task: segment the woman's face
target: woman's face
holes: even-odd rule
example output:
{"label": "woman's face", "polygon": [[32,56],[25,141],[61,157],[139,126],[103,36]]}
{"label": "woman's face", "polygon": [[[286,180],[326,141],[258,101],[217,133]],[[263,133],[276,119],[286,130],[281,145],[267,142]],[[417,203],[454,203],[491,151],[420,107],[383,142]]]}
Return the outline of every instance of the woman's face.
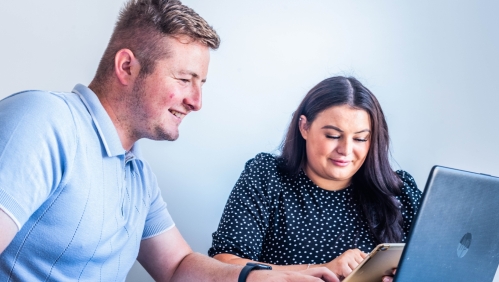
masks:
{"label": "woman's face", "polygon": [[350,184],[352,176],[357,172],[364,162],[370,147],[371,128],[370,117],[366,111],[353,108],[347,105],[340,105],[331,107],[319,113],[316,118],[312,123],[307,123],[306,117],[302,115],[299,124],[300,131],[303,137],[306,141],[306,147],[307,161],[304,170],[307,175],[315,184],[324,189],[331,190],[339,190],[345,188]]}

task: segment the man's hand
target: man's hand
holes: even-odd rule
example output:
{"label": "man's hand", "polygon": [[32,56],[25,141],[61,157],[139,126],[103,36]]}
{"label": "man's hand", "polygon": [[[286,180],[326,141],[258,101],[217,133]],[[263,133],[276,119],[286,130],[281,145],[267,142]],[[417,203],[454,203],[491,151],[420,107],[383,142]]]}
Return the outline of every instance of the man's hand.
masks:
{"label": "man's hand", "polygon": [[17,225],[15,223],[1,208],[0,211],[0,255],[10,243],[13,239],[18,231]]}
{"label": "man's hand", "polygon": [[358,249],[350,249],[345,252],[330,262],[323,265],[332,271],[338,276],[342,278],[346,277],[352,272],[354,268],[358,266],[367,255]]}
{"label": "man's hand", "polygon": [[329,282],[338,282],[340,281],[334,273],[325,267],[318,267],[300,271],[275,271],[257,270],[251,271],[247,279],[247,282],[320,282],[324,281]]}

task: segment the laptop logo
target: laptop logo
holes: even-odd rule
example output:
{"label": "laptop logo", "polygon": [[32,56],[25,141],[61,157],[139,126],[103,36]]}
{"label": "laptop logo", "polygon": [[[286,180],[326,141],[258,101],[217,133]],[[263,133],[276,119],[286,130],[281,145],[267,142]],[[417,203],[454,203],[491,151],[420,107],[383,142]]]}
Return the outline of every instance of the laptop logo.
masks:
{"label": "laptop logo", "polygon": [[468,251],[471,244],[472,238],[472,237],[471,233],[466,233],[462,238],[460,241],[459,245],[458,243],[457,254],[459,258],[461,258],[465,256]]}

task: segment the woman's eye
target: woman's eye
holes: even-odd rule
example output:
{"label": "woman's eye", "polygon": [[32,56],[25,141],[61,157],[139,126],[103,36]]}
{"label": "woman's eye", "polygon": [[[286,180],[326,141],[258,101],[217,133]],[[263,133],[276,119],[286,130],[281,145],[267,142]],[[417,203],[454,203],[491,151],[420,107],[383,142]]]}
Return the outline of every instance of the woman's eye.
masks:
{"label": "woman's eye", "polygon": [[327,135],[326,134],[326,138],[333,139],[339,139],[340,137],[341,136]]}
{"label": "woman's eye", "polygon": [[353,140],[356,140],[354,141],[362,142],[366,142],[369,140],[365,139],[357,138]]}

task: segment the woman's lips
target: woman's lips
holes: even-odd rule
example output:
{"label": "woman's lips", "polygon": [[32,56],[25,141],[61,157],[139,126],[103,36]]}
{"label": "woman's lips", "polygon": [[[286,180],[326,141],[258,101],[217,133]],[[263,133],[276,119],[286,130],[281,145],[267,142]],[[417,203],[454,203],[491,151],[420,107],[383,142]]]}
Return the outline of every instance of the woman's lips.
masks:
{"label": "woman's lips", "polygon": [[331,159],[331,161],[334,165],[342,167],[344,167],[348,166],[351,162],[352,161],[340,160]]}

